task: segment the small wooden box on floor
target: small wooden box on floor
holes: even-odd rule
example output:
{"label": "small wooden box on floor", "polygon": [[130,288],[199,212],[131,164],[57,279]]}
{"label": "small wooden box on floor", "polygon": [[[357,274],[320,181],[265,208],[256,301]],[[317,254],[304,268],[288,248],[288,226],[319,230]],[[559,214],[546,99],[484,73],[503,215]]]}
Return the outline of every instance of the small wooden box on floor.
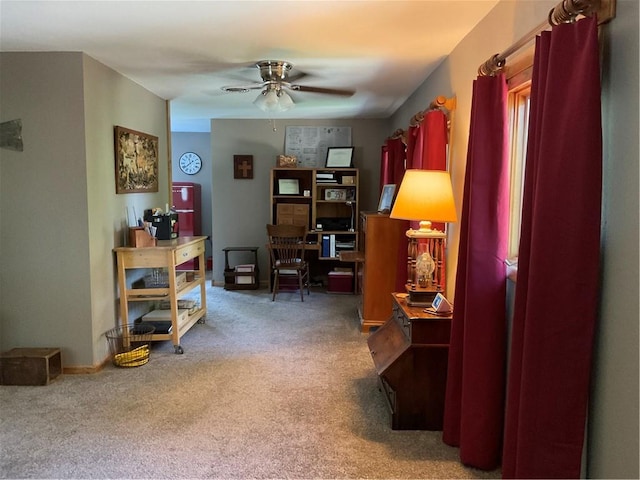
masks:
{"label": "small wooden box on floor", "polygon": [[61,353],[59,348],[15,348],[0,355],[0,385],[10,385],[33,386],[47,385],[62,373]]}

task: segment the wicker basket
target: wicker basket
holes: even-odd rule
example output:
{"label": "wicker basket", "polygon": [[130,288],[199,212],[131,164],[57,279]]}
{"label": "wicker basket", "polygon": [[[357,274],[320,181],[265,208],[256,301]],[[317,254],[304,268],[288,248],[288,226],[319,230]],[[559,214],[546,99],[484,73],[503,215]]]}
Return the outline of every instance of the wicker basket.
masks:
{"label": "wicker basket", "polygon": [[136,367],[148,363],[150,352],[149,346],[155,329],[154,325],[141,324],[130,324],[125,327],[121,326],[113,328],[105,333],[112,359],[113,365],[120,367]]}

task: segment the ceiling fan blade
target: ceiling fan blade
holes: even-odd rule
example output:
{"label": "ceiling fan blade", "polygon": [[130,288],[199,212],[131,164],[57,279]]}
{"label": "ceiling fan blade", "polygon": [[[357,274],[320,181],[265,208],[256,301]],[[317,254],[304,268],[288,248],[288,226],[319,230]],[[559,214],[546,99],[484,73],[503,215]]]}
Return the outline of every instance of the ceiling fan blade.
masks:
{"label": "ceiling fan blade", "polygon": [[292,83],[301,80],[301,79],[309,76],[310,75],[302,71],[293,71],[288,74],[287,78],[287,82]]}
{"label": "ceiling fan blade", "polygon": [[255,83],[247,85],[225,86],[221,87],[222,91],[233,93],[242,93],[247,92],[251,90],[261,89],[265,86],[265,82],[261,83]]}
{"label": "ceiling fan blade", "polygon": [[296,91],[305,92],[336,95],[349,97],[354,95],[355,91],[351,90],[327,88],[297,85],[298,84],[289,86],[291,89]]}

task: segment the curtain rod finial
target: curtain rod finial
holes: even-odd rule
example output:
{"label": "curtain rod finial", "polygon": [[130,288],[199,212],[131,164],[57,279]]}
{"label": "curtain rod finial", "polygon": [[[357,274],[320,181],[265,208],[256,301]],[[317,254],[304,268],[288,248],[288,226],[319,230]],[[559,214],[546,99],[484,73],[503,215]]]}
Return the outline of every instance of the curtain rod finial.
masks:
{"label": "curtain rod finial", "polygon": [[500,58],[500,54],[496,54],[479,66],[478,71],[478,76],[493,76],[500,71],[500,70],[505,64],[507,60]]}
{"label": "curtain rod finial", "polygon": [[439,95],[430,103],[429,109],[435,109],[444,108],[449,111],[455,110],[457,102],[455,96],[448,98],[443,95]]}

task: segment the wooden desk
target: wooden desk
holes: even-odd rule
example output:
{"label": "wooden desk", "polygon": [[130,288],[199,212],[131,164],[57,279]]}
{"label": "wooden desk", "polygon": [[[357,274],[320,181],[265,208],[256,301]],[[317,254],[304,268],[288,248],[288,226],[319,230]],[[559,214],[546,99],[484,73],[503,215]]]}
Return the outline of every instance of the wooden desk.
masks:
{"label": "wooden desk", "polygon": [[441,430],[442,428],[448,361],[449,342],[452,315],[438,316],[424,312],[422,308],[407,306],[405,298],[394,292],[393,297],[393,315],[385,324],[369,336],[368,344],[391,415],[391,428],[401,430]]}
{"label": "wooden desk", "polygon": [[[118,282],[120,294],[120,311],[121,323],[124,327],[129,324],[128,302],[155,302],[163,300],[169,300],[171,312],[172,331],[167,334],[153,334],[152,341],[159,341],[172,340],[175,352],[180,354],[184,352],[180,344],[180,339],[194,324],[204,318],[206,310],[205,262],[204,260],[206,235],[193,237],[181,237],[171,240],[158,241],[157,246],[137,248],[133,247],[120,247],[113,249],[117,257]],[[166,269],[168,278],[168,286],[161,288],[127,288],[126,271],[130,269],[142,269],[160,268]],[[180,323],[178,319],[178,299],[198,286],[200,287],[200,308]],[[195,258],[199,258],[199,269],[194,271],[194,279],[177,286],[176,277],[176,266]]]}

